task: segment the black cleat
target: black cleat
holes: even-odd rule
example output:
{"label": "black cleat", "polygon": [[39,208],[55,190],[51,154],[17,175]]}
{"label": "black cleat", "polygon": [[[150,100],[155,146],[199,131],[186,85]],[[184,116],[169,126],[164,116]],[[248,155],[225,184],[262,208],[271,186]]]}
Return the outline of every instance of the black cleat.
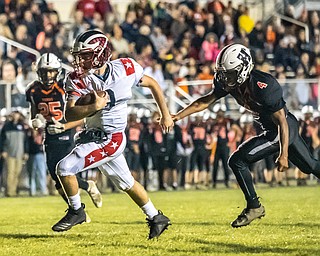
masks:
{"label": "black cleat", "polygon": [[167,229],[170,224],[171,226],[170,219],[167,217],[159,210],[157,215],[153,217],[153,219],[152,220],[146,219],[149,227],[150,228],[149,239],[154,239],[152,238],[158,237]]}
{"label": "black cleat", "polygon": [[80,208],[77,210],[72,209],[69,205],[69,208],[66,215],[52,227],[52,230],[57,232],[61,232],[66,231],[70,229],[74,226],[81,223],[86,222],[87,218],[85,211],[84,212],[85,205],[82,203]]}
{"label": "black cleat", "polygon": [[258,208],[251,209],[245,208],[237,218],[237,219],[232,222],[231,225],[232,227],[236,228],[248,225],[255,219],[264,217],[265,215],[265,209],[262,205]]}

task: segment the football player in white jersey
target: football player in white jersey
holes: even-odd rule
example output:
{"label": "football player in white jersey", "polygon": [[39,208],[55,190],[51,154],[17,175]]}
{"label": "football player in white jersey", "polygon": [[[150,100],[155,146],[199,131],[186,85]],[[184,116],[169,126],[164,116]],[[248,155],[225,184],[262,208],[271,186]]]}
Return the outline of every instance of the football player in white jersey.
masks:
{"label": "football player in white jersey", "polygon": [[[160,236],[165,229],[170,225],[170,219],[154,207],[142,185],[135,181],[131,174],[123,154],[126,143],[125,130],[127,123],[127,102],[132,96],[131,87],[136,86],[146,87],[150,89],[161,113],[160,124],[164,132],[168,133],[173,128],[173,122],[159,84],[152,78],[143,74],[143,68],[134,60],[130,58],[123,58],[110,61],[111,51],[108,38],[101,32],[94,30],[89,30],[79,35],[75,40],[71,51],[75,59],[73,63],[75,71],[66,77],[66,90],[68,94],[68,99],[65,114],[67,121],[75,121],[85,118],[86,128],[76,139],[77,145],[70,154],[60,161],[57,166],[57,172],[69,200],[70,206],[65,216],[51,228],[58,232],[68,230],[74,226],[85,221],[84,204],[82,204],[78,192],[78,185],[75,174],[85,170],[97,167],[112,180],[119,189],[125,191],[147,216],[147,221],[150,228],[149,239]],[[91,101],[87,99],[87,104],[80,104],[80,100],[87,94],[91,95]],[[94,70],[104,70],[102,75],[95,75]]]}

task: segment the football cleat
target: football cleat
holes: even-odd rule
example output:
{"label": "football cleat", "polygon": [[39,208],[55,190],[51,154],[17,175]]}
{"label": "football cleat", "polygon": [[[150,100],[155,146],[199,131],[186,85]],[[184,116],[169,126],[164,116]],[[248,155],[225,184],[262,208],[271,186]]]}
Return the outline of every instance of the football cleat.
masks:
{"label": "football cleat", "polygon": [[171,226],[170,219],[167,217],[159,210],[157,215],[153,217],[153,219],[152,220],[148,219],[146,219],[149,227],[150,228],[149,239],[154,239],[152,238],[158,237],[167,229],[170,224]]}
{"label": "football cleat", "polygon": [[264,206],[260,205],[260,207],[258,208],[251,209],[245,208],[237,218],[237,219],[232,222],[231,225],[232,227],[236,228],[248,225],[254,220],[258,218],[261,218],[265,216],[265,210]]}
{"label": "football cleat", "polygon": [[97,208],[101,208],[102,206],[102,196],[97,187],[94,181],[90,180],[88,180],[89,187],[87,191],[92,201]]}
{"label": "football cleat", "polygon": [[87,217],[85,210],[84,211],[85,205],[82,203],[80,208],[77,210],[72,209],[69,205],[69,207],[65,216],[52,227],[52,230],[56,232],[61,232],[66,231],[70,229],[74,226],[78,224],[80,224],[84,222],[89,222],[91,221],[89,217]]}

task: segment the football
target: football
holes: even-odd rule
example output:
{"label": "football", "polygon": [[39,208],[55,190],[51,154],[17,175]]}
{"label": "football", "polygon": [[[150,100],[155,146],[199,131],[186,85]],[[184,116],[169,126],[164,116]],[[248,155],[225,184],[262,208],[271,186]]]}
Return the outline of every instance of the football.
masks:
{"label": "football", "polygon": [[[85,95],[83,95],[76,101],[75,105],[79,106],[84,105],[88,105],[94,103],[95,99],[94,94],[95,93],[91,92]],[[96,91],[97,95],[101,97],[104,97],[106,94],[106,92],[104,91]]]}

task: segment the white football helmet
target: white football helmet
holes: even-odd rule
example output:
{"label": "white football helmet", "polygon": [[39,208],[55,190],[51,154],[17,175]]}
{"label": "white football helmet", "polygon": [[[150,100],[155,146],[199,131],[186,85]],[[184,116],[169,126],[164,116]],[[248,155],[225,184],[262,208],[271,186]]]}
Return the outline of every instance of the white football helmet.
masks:
{"label": "white football helmet", "polygon": [[314,113],[314,109],[313,106],[309,105],[305,105],[305,107],[304,105],[301,111],[303,115],[304,113],[304,115],[307,114],[313,114]]}
{"label": "white football helmet", "polygon": [[108,38],[102,32],[95,30],[88,30],[78,35],[74,41],[73,46],[70,53],[74,56],[74,60],[73,64],[75,71],[78,76],[82,76],[86,72],[92,69],[98,69],[104,66],[110,59],[112,55],[111,52],[111,46]]}
{"label": "white football helmet", "polygon": [[218,103],[216,104],[215,104],[213,108],[213,112],[216,113],[220,111],[225,112],[226,112],[227,109],[225,104],[222,104]]}
{"label": "white football helmet", "polygon": [[217,81],[221,83],[225,89],[232,89],[244,83],[249,76],[254,66],[251,55],[250,50],[246,47],[240,44],[232,44],[224,47],[220,52],[217,57],[216,64],[216,75]]}
{"label": "white football helmet", "polygon": [[52,84],[58,80],[60,75],[62,71],[62,66],[61,61],[55,54],[51,53],[45,53],[37,60],[36,65],[36,71],[39,79],[46,88],[51,86]]}

